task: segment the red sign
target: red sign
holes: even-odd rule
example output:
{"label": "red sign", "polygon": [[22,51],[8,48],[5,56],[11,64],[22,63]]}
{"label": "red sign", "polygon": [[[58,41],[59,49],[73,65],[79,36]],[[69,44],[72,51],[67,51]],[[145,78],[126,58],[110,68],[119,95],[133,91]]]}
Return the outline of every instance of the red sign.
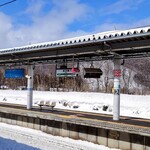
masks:
{"label": "red sign", "polygon": [[72,73],[76,73],[81,71],[77,68],[72,68],[71,71]]}
{"label": "red sign", "polygon": [[120,77],[121,75],[121,70],[119,68],[118,70],[114,70],[114,76],[116,77]]}

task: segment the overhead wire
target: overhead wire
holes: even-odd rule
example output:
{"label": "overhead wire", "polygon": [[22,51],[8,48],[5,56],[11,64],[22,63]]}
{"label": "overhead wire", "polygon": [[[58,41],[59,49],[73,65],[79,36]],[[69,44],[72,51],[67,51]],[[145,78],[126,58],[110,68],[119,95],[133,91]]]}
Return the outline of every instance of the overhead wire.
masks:
{"label": "overhead wire", "polygon": [[0,7],[7,5],[16,1],[18,0],[12,0],[7,2],[6,2],[2,4],[0,4]]}

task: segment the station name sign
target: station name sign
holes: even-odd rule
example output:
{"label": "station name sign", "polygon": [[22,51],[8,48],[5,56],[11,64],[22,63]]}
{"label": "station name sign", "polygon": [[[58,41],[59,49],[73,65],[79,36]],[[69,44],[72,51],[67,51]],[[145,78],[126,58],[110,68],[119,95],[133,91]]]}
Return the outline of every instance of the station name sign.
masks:
{"label": "station name sign", "polygon": [[80,71],[78,68],[66,68],[62,69],[57,69],[56,72],[56,77],[75,77],[79,75]]}

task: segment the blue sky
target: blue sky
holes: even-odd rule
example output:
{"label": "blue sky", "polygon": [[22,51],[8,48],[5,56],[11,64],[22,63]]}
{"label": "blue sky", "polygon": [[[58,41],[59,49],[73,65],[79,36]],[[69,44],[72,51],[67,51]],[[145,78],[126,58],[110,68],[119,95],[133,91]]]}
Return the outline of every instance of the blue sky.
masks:
{"label": "blue sky", "polygon": [[[41,42],[45,42],[49,41],[56,40],[89,34],[106,31],[118,29],[118,30],[132,28],[142,26],[150,25],[150,19],[149,12],[150,0],[18,0],[10,4],[0,7],[0,43],[0,48],[4,48],[24,45]],[[1,0],[0,4],[10,1],[8,0]]]}

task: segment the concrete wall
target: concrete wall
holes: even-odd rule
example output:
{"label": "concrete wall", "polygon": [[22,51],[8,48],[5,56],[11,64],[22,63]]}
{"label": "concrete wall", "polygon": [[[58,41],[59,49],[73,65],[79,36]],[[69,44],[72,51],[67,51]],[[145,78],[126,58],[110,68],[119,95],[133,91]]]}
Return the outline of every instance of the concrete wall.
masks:
{"label": "concrete wall", "polygon": [[78,139],[88,141],[99,144],[107,146],[112,148],[116,148],[124,150],[150,150],[150,136],[146,136],[138,134],[134,134],[130,133],[117,131],[113,130],[110,130],[102,128],[98,128],[89,126],[81,125],[76,122],[75,124],[71,123],[62,122],[58,121],[45,119],[41,119],[36,117],[23,116],[19,115],[6,113],[1,113],[0,111],[0,122],[2,122],[10,124],[17,125],[34,129],[42,131],[53,135],[65,137],[69,137],[74,139]]}

